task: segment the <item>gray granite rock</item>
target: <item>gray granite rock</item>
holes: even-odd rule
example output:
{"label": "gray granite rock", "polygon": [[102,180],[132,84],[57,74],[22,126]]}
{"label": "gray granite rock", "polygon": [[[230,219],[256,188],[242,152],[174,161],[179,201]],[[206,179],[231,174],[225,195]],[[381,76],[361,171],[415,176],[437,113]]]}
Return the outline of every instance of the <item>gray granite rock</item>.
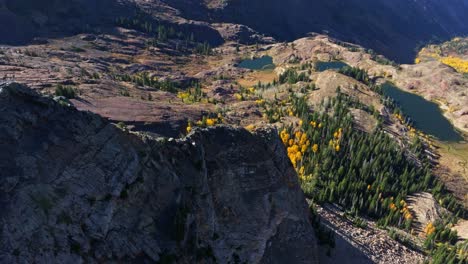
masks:
{"label": "gray granite rock", "polygon": [[245,130],[222,126],[208,129],[197,129],[185,138],[176,140],[155,139],[146,135],[128,134],[96,115],[76,110],[39,95],[20,84],[0,84],[0,91],[0,235],[0,263],[155,263],[313,263],[317,263],[316,239],[308,219],[308,208],[294,171],[287,158],[284,148],[273,129],[263,129],[252,134]]}

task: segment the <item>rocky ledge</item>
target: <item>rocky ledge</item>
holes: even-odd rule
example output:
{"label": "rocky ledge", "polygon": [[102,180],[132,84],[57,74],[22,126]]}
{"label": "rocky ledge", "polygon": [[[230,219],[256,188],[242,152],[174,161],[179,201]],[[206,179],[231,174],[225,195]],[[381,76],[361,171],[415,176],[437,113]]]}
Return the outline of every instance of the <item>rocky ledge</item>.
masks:
{"label": "rocky ledge", "polygon": [[308,208],[293,168],[287,158],[284,148],[273,129],[265,129],[252,133],[245,130],[222,126],[209,129],[197,129],[181,140],[157,139],[145,135],[131,134],[94,114],[79,111],[65,104],[42,96],[20,84],[1,84],[0,89],[0,205],[0,263],[113,263],[117,262],[148,263],[317,263],[316,239],[308,217]]}

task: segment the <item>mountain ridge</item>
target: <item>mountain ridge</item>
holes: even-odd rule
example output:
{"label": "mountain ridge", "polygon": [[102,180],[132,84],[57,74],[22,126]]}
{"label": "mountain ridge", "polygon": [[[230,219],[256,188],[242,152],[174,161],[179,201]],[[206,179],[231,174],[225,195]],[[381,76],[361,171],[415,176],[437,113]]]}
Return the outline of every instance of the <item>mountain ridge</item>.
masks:
{"label": "mountain ridge", "polygon": [[[336,38],[364,46],[401,63],[408,63],[413,61],[417,48],[429,42],[447,40],[455,36],[468,34],[468,26],[464,19],[468,9],[468,0],[454,0],[449,3],[437,0],[413,1],[400,0],[391,2],[382,0],[376,1],[367,0],[363,1],[354,0],[350,1],[309,1],[301,0],[291,1],[286,4],[280,0],[269,1],[261,0],[252,1],[240,0],[225,1],[161,0],[142,1],[118,0],[107,0],[98,2],[87,0],[75,0],[67,2],[48,0],[33,1],[29,0],[0,0],[0,33],[5,36],[1,41],[4,44],[14,44],[30,42],[35,37],[50,37],[105,30],[113,25],[117,17],[129,17],[141,12],[149,12],[163,21],[181,25],[185,24],[202,26],[201,31],[210,31],[213,23],[233,23],[247,26],[262,34],[271,36],[281,41],[290,41],[303,37],[311,32],[324,33]],[[16,29],[12,35],[11,28]]]}
{"label": "mountain ridge", "polygon": [[208,19],[220,21],[244,24],[260,32],[274,37],[280,40],[290,41],[302,37],[310,32],[327,33],[336,38],[365,46],[402,63],[409,63],[414,59],[415,49],[421,45],[433,40],[446,40],[454,36],[468,34],[468,26],[465,22],[465,16],[468,11],[468,0],[457,0],[450,3],[438,0],[412,1],[401,0],[397,1],[338,1],[306,1],[300,0],[284,2],[279,0],[271,1],[251,1],[243,0],[221,1],[206,1],[202,3],[188,0],[164,1],[181,10],[183,16],[195,19],[206,20],[206,13],[210,14]]}

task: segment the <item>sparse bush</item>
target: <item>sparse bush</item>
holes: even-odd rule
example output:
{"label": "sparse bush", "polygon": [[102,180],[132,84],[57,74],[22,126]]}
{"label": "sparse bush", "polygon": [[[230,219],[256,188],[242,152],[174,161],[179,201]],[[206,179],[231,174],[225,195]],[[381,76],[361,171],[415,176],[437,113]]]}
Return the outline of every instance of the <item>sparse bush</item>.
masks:
{"label": "sparse bush", "polygon": [[55,95],[58,96],[62,96],[68,99],[72,99],[76,97],[76,91],[73,87],[65,86],[64,86],[60,84],[56,87],[55,91]]}
{"label": "sparse bush", "polygon": [[280,75],[279,79],[279,83],[282,84],[286,83],[290,84],[294,84],[301,81],[308,81],[309,79],[305,73],[300,73],[299,75],[295,69],[287,69],[284,73]]}
{"label": "sparse bush", "polygon": [[210,44],[207,42],[203,42],[205,43],[198,43],[195,48],[195,52],[202,55],[211,55],[213,53]]}
{"label": "sparse bush", "polygon": [[120,129],[124,131],[127,131],[127,127],[125,123],[124,122],[120,122],[115,125]]}
{"label": "sparse bush", "polygon": [[[124,74],[112,74],[111,77],[115,80],[134,83],[137,86],[146,86],[165,91],[173,93],[177,92],[178,84],[170,80],[159,80],[154,76],[150,76],[148,72],[144,72],[132,75]],[[125,94],[124,96],[129,96],[129,94]]]}
{"label": "sparse bush", "polygon": [[120,93],[121,96],[129,97],[130,96],[130,92],[129,94],[128,90],[124,89],[125,90],[121,90]]}

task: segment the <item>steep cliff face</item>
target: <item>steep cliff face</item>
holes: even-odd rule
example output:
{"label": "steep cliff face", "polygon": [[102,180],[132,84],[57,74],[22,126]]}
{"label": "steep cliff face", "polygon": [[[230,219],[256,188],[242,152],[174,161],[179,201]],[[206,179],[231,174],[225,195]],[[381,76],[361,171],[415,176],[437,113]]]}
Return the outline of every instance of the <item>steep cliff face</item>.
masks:
{"label": "steep cliff face", "polygon": [[275,132],[267,129],[252,134],[244,130],[222,127],[194,131],[188,137],[178,140],[158,140],[140,135],[128,134],[96,115],[78,111],[47,98],[42,97],[27,88],[17,84],[0,85],[0,208],[2,212],[0,219],[0,263],[30,262],[39,263],[102,263],[117,261],[142,263],[171,261],[179,263],[316,263],[316,243],[313,231],[308,219],[308,210],[294,171]]}

